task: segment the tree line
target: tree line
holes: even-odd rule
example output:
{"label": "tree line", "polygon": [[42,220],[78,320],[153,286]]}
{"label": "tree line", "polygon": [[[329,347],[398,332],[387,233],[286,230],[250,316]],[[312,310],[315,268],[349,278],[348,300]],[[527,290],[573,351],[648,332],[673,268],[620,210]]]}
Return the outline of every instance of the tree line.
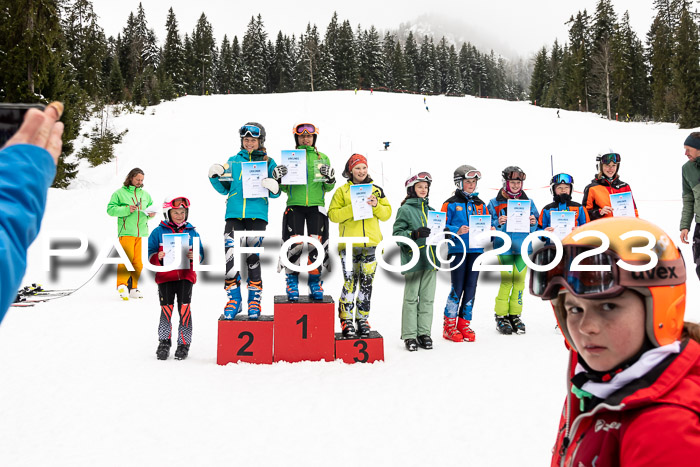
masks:
{"label": "tree line", "polygon": [[544,46],[536,55],[529,91],[531,102],[541,106],[600,113],[609,119],[644,120],[675,122],[682,128],[700,127],[700,42],[698,32],[697,14],[691,11],[691,0],[654,0],[655,17],[643,43],[630,26],[628,11],[618,19],[610,0],[599,0],[593,15],[580,11],[569,19],[568,42],[562,47],[555,39],[550,52]]}
{"label": "tree line", "polygon": [[[0,100],[7,102],[45,102],[56,99],[66,102],[64,148],[54,187],[66,187],[77,174],[77,162],[68,162],[65,156],[72,154],[74,141],[80,130],[80,122],[103,112],[106,105],[122,103],[129,111],[188,94],[269,93],[366,88],[429,94],[486,96],[514,100],[526,99],[527,76],[518,68],[493,52],[483,53],[469,42],[457,47],[444,37],[437,41],[432,37],[415,38],[410,31],[402,41],[391,31],[381,36],[375,27],[353,29],[349,21],[342,21],[334,14],[322,38],[316,25],[308,24],[304,33],[297,37],[279,32],[274,40],[266,33],[261,16],[252,17],[241,39],[225,35],[220,43],[215,40],[213,28],[203,12],[191,33],[181,33],[172,7],[166,18],[166,35],[161,46],[141,4],[129,15],[121,32],[115,37],[106,37],[90,0],[0,0]],[[89,134],[93,144],[77,154],[95,165],[112,159],[112,144],[122,136],[112,134],[103,119]]]}

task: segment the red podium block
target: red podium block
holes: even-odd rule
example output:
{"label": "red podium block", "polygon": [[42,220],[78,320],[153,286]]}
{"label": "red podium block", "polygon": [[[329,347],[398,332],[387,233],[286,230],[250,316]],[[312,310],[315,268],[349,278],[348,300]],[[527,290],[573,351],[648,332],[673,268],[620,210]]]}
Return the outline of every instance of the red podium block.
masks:
{"label": "red podium block", "polygon": [[298,302],[288,302],[286,295],[279,295],[274,297],[274,360],[291,362],[308,361],[333,361],[335,356],[334,333],[334,318],[335,308],[332,296],[326,295],[322,301],[315,301],[306,296],[301,296]]}
{"label": "red podium block", "polygon": [[369,338],[362,338],[346,339],[342,337],[342,333],[335,333],[335,340],[336,358],[346,363],[350,364],[355,363],[370,363],[384,360],[383,338],[377,331],[370,331]]}
{"label": "red podium block", "polygon": [[274,321],[273,316],[261,315],[258,320],[249,320],[247,316],[238,316],[232,320],[224,320],[222,315],[218,322],[217,364],[222,365],[240,362],[263,364],[271,364],[273,360],[273,333]]}

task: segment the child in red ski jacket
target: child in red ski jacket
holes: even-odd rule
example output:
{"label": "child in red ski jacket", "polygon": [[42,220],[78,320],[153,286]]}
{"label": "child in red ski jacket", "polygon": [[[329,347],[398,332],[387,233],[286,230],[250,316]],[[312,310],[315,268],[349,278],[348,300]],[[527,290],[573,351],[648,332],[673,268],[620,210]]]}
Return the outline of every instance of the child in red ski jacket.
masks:
{"label": "child in red ski jacket", "polygon": [[[610,246],[605,252],[583,259],[582,265],[609,265],[610,271],[568,271],[571,260],[599,246],[600,239],[589,236],[575,241],[572,233],[563,239],[564,256],[558,266],[548,271],[531,271],[530,293],[552,301],[559,326],[571,351],[569,374],[570,383],[552,459],[552,466],[629,466],[652,465],[697,466],[700,446],[700,324],[683,322],[685,307],[685,265],[680,252],[663,231],[652,223],[636,218],[611,218],[594,221],[578,228],[576,234],[588,231],[603,232],[610,241]],[[621,240],[620,236],[634,230],[649,232],[656,240],[655,247],[647,252],[658,257],[658,263],[644,272],[625,270],[617,260],[638,264],[649,263],[649,254],[637,252],[639,243],[633,239]],[[540,265],[551,264],[556,252],[555,246],[547,246],[535,252],[534,263]]]}
{"label": "child in red ski jacket", "polygon": [[[170,351],[172,326],[171,321],[176,296],[178,303],[178,309],[180,317],[177,340],[178,344],[174,357],[179,360],[187,358],[192,336],[192,323],[190,306],[193,286],[196,282],[197,276],[193,268],[193,238],[199,238],[199,234],[191,224],[187,222],[190,204],[186,197],[179,196],[166,199],[163,205],[163,212],[165,219],[149,236],[148,245],[149,260],[151,264],[162,266],[166,253],[164,249],[164,235],[183,233],[187,235],[189,267],[185,269],[175,269],[164,272],[157,272],[155,278],[158,286],[161,311],[158,331],[159,343],[156,354],[159,360],[167,360]],[[204,257],[203,249],[200,242],[200,262]]]}

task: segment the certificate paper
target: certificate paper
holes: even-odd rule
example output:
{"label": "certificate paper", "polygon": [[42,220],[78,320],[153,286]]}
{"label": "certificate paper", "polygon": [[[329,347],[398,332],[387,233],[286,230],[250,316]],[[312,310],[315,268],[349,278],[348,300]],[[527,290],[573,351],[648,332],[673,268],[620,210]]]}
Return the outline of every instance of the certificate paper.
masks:
{"label": "certificate paper", "polygon": [[530,200],[514,200],[512,199],[507,201],[507,213],[506,232],[511,233],[530,233]]}
{"label": "certificate paper", "polygon": [[469,243],[468,248],[473,249],[478,249],[485,248],[491,241],[490,235],[485,234],[491,229],[491,215],[469,215]]}
{"label": "certificate paper", "polygon": [[613,210],[613,217],[635,217],[634,209],[634,205],[631,192],[625,192],[627,193],[611,194],[610,196],[611,206]]}
{"label": "certificate paper", "polygon": [[367,203],[367,199],[372,193],[373,184],[350,185],[350,193],[353,215],[353,219],[356,221],[373,218],[372,206]]}
{"label": "certificate paper", "polygon": [[429,211],[428,214],[427,226],[432,231],[426,240],[426,245],[436,245],[445,238],[444,231],[446,224],[446,213],[439,211]]}
{"label": "certificate paper", "polygon": [[305,185],[307,181],[306,149],[300,150],[283,150],[281,153],[281,165],[287,166],[287,174],[281,178],[281,184],[288,185]]}
{"label": "certificate paper", "polygon": [[189,249],[189,234],[185,233],[178,233],[176,234],[163,234],[163,249],[165,255],[162,261],[164,266],[173,266],[176,258],[176,252],[178,247],[177,243],[179,242],[180,261],[178,265],[176,265],[171,269],[189,269],[190,265],[190,261],[188,257]]}
{"label": "certificate paper", "polygon": [[554,234],[560,239],[562,239],[570,233],[571,233],[575,226],[575,219],[576,213],[572,211],[552,211],[550,214],[551,226],[554,230]]}
{"label": "certificate paper", "polygon": [[260,184],[264,178],[268,178],[267,161],[257,161],[255,162],[242,162],[241,165],[242,176],[243,194],[243,198],[261,198],[268,197],[269,191]]}

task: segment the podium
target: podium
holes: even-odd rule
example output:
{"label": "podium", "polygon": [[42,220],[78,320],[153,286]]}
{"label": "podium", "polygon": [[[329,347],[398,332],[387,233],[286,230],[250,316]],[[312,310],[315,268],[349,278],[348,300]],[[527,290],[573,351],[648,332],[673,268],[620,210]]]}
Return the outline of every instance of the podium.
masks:
{"label": "podium", "polygon": [[335,306],[334,301],[330,295],[324,295],[323,300],[312,300],[307,296],[300,296],[298,301],[292,302],[287,299],[286,295],[276,295],[274,299],[274,361],[298,362],[303,361],[333,361],[335,357],[334,326],[335,318]]}
{"label": "podium", "polygon": [[353,338],[349,339],[343,338],[342,333],[335,333],[335,349],[336,359],[342,360],[345,363],[351,364],[356,363],[370,363],[384,360],[383,337],[376,331],[370,331],[369,337],[365,338]]}
{"label": "podium", "polygon": [[273,360],[273,316],[262,315],[256,320],[250,320],[247,315],[240,314],[232,320],[223,319],[223,315],[219,318],[218,327],[217,364],[222,365],[241,362],[264,364],[271,364]]}

